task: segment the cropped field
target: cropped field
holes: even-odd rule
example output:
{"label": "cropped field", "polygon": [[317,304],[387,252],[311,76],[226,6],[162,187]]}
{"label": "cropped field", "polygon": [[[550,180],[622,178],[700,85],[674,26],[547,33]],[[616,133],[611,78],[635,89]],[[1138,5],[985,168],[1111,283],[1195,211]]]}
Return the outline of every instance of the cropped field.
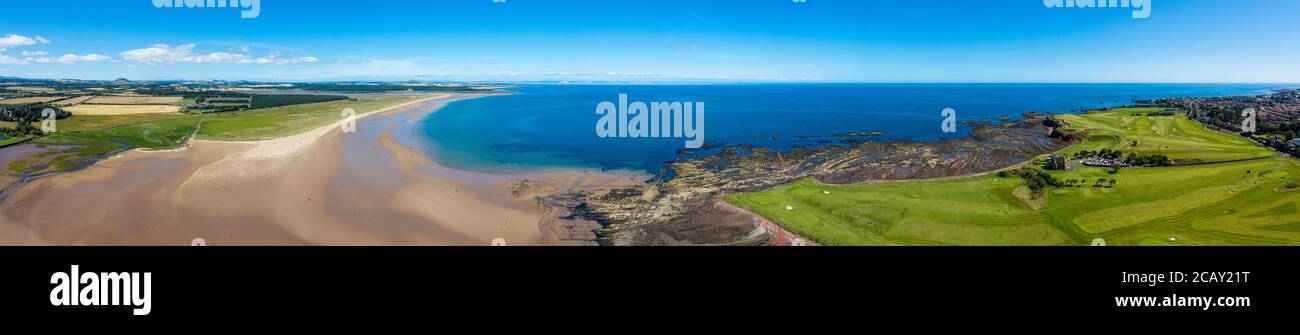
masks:
{"label": "cropped field", "polygon": [[52,101],[61,100],[68,97],[56,96],[53,97],[29,97],[6,99],[0,100],[0,105],[19,105],[35,103],[43,103]]}
{"label": "cropped field", "polygon": [[88,95],[86,96],[74,97],[66,99],[53,102],[52,104],[57,107],[64,107],[77,105],[85,102],[88,100],[95,98],[95,96]]}
{"label": "cropped field", "polygon": [[96,105],[83,103],[75,106],[70,106],[63,109],[76,115],[118,115],[141,114],[174,113],[180,110],[180,106],[168,105]]}
{"label": "cropped field", "polygon": [[113,105],[165,105],[174,104],[182,100],[182,97],[138,96],[98,96],[84,103],[88,104]]}
{"label": "cropped field", "polygon": [[1083,143],[1067,151],[1067,155],[1084,150],[1096,151],[1105,148],[1129,152],[1166,155],[1177,164],[1182,164],[1229,161],[1272,156],[1278,154],[1267,148],[1256,145],[1244,137],[1212,130],[1182,114],[1170,116],[1149,116],[1145,114],[1164,110],[1149,108],[1123,108],[1114,110],[1084,114],[1058,115],[1057,118],[1069,124],[1071,129],[1083,130]]}
{"label": "cropped field", "polygon": [[[1050,187],[1043,195],[1034,197],[1020,177],[1001,178],[994,174],[958,179],[893,182],[847,186],[828,186],[806,179],[765,192],[728,195],[726,200],[775,221],[790,230],[828,245],[1089,245],[1094,238],[1103,238],[1108,245],[1300,245],[1300,161],[1287,157],[1267,158],[1276,154],[1233,135],[1208,130],[1182,116],[1154,117],[1130,115],[1126,117],[1113,113],[1099,113],[1070,117],[1071,130],[1085,131],[1094,136],[1069,151],[1107,149],[1174,154],[1183,162],[1211,162],[1266,157],[1247,161],[1162,168],[1125,168],[1114,174],[1107,169],[1083,167],[1073,171],[1050,171],[1057,180],[1083,180],[1074,187]],[[1117,183],[1095,183],[1098,179]]]}

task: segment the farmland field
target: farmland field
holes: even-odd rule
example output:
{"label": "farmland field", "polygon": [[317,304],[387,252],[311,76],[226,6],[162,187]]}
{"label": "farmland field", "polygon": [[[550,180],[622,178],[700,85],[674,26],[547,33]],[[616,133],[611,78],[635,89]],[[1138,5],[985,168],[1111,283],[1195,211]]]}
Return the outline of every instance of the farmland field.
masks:
{"label": "farmland field", "polygon": [[30,92],[51,92],[56,91],[55,89],[46,87],[30,86],[9,86],[4,88],[8,90]]}
{"label": "farmland field", "polygon": [[88,100],[95,98],[95,96],[88,95],[84,96],[70,98],[53,102],[52,104],[57,107],[64,107],[77,105],[85,102]]}
{"label": "farmland field", "polygon": [[18,98],[6,99],[0,100],[0,105],[19,105],[35,103],[43,103],[52,101],[61,100],[68,97],[57,96],[52,97],[30,97]]}
{"label": "farmland field", "polygon": [[182,100],[182,97],[138,96],[98,96],[84,103],[88,104],[113,105],[165,105],[177,103]]}
{"label": "farmland field", "polygon": [[[1300,245],[1300,161],[1287,157],[1271,157],[1276,154],[1245,141],[1236,141],[1235,135],[1207,130],[1182,116],[1132,116],[1130,111],[1069,116],[1071,129],[1139,141],[1137,147],[1123,141],[1087,139],[1080,148],[1168,153],[1184,162],[1205,162],[1257,158],[1252,160],[1217,164],[1160,168],[1126,168],[1112,175],[1108,169],[1082,167],[1074,171],[1050,171],[1057,180],[1083,180],[1079,185],[1048,188],[1041,196],[1034,196],[1019,176],[1001,177],[993,174],[957,179],[893,182],[847,186],[828,186],[806,179],[765,192],[729,195],[724,199],[781,224],[786,228],[824,244],[837,245],[1088,245],[1095,238],[1103,238],[1108,245]],[[1189,143],[1206,143],[1203,149]]]}
{"label": "farmland field", "polygon": [[140,114],[175,113],[180,110],[180,106],[168,105],[95,105],[83,103],[79,105],[66,107],[63,109],[76,115],[117,115]]}

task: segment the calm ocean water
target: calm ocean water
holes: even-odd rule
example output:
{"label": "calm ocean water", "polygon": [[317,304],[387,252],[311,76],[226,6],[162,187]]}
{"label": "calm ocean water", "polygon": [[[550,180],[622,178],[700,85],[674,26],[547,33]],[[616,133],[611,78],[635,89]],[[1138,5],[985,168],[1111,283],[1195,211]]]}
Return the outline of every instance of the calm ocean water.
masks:
{"label": "calm ocean water", "polygon": [[1066,113],[1076,110],[1128,104],[1135,99],[1251,95],[1294,85],[1196,84],[735,84],[725,85],[528,85],[514,89],[519,93],[454,102],[421,122],[422,143],[427,152],[448,167],[475,171],[506,172],[552,167],[575,167],[656,171],[683,147],[683,139],[605,139],[595,136],[596,106],[603,101],[617,102],[619,93],[629,94],[629,101],[688,101],[705,103],[706,144],[749,144],[781,148],[819,145],[844,138],[807,138],[811,136],[866,132],[885,132],[878,140],[902,139],[926,141],[968,136],[969,127],[961,126],[955,135],[940,132],[941,111],[946,108],[956,109],[959,120],[1015,118],[1028,111]]}

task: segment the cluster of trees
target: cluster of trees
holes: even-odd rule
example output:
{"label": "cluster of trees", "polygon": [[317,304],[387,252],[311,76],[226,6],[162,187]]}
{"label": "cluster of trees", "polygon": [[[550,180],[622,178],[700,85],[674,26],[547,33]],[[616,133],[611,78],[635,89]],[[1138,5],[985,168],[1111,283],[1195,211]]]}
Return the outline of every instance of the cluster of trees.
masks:
{"label": "cluster of trees", "polygon": [[1060,181],[1057,180],[1050,174],[1038,169],[1024,168],[1026,169],[1009,170],[1005,170],[998,173],[998,176],[1002,178],[1009,178],[1013,176],[1019,177],[1026,180],[1026,184],[1036,197],[1040,195],[1049,187],[1061,187],[1066,185]]}
{"label": "cluster of trees", "polygon": [[[1172,116],[1177,115],[1177,113],[1173,111],[1163,111],[1159,112],[1154,112],[1146,113],[1145,116]],[[1143,114],[1141,113],[1135,113],[1131,116],[1143,116]]]}
{"label": "cluster of trees", "polygon": [[40,128],[36,127],[29,121],[18,121],[16,127],[12,128],[6,127],[0,127],[0,134],[7,138],[29,136],[37,136],[45,134]]}
{"label": "cluster of trees", "polygon": [[1211,107],[1201,113],[1201,116],[1196,118],[1198,121],[1232,131],[1240,131],[1240,126],[1244,118],[1241,114],[1241,109],[1231,109],[1219,107]]}
{"label": "cluster of trees", "polygon": [[1123,153],[1117,150],[1113,150],[1108,148],[1103,148],[1098,151],[1093,151],[1085,150],[1075,153],[1073,157],[1077,159],[1093,157],[1116,160],[1120,159],[1123,155]]}
{"label": "cluster of trees", "polygon": [[1124,162],[1130,166],[1155,167],[1173,166],[1172,160],[1165,155],[1155,154],[1146,155],[1144,154],[1130,153],[1125,157]]}
{"label": "cluster of trees", "polygon": [[9,122],[38,122],[46,117],[42,116],[42,111],[48,108],[54,110],[56,119],[64,119],[71,116],[71,113],[54,107],[47,103],[41,103],[37,104],[29,104],[3,108],[0,108],[0,121]]}
{"label": "cluster of trees", "polygon": [[1300,138],[1300,121],[1292,121],[1284,123],[1278,124],[1262,123],[1258,125],[1259,127],[1258,132],[1262,134],[1277,134],[1283,136],[1282,141],[1289,141],[1296,138]]}
{"label": "cluster of trees", "polygon": [[45,109],[50,109],[55,110],[55,119],[64,119],[73,115],[71,113],[54,107],[47,103],[41,103],[39,104],[29,104],[5,108],[0,109],[0,121],[9,122],[15,122],[16,126],[12,128],[8,127],[4,127],[0,128],[0,134],[7,138],[13,137],[34,136],[44,135],[44,132],[33,124],[40,122],[46,118],[42,113]]}

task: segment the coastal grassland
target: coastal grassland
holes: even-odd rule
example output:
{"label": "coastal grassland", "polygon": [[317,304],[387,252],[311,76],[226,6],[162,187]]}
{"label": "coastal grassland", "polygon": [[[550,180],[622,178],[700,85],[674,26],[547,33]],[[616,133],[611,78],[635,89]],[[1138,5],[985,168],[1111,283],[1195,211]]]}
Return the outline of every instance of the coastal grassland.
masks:
{"label": "coastal grassland", "polygon": [[419,97],[392,97],[359,99],[297,105],[218,114],[206,116],[202,128],[197,135],[199,139],[237,141],[260,140],[281,137],[300,133],[336,122],[343,119],[342,112],[345,108],[353,108],[358,117],[378,110],[424,99],[429,96]]}
{"label": "coastal grassland", "polygon": [[23,142],[30,139],[32,136],[23,136],[21,137],[9,137],[0,139],[0,148],[6,147],[12,145]]}
{"label": "coastal grassland", "polygon": [[1265,147],[1259,146],[1245,138],[1233,134],[1212,130],[1180,113],[1172,115],[1149,115],[1158,112],[1165,112],[1164,108],[1119,108],[1111,110],[1091,112],[1086,114],[1057,115],[1056,118],[1068,124],[1068,131],[1075,131],[1082,139],[1082,143],[1063,153],[1070,155],[1083,150],[1095,151],[1105,148],[1134,153],[1166,155],[1177,164],[1186,164],[1230,161],[1273,156],[1277,153]]}
{"label": "coastal grassland", "polygon": [[[1102,168],[1078,167],[1070,171],[1047,171],[1057,181],[1076,181],[1060,187],[1049,187],[1040,194],[1030,191],[1022,177],[990,174],[963,178],[834,186],[803,180],[764,192],[727,195],[723,199],[772,220],[797,233],[829,245],[1087,245],[1095,238],[1104,238],[1108,245],[1300,245],[1300,161],[1287,157],[1274,157],[1274,152],[1236,136],[1207,129],[1182,115],[1148,116],[1153,110],[1128,109],[1058,117],[1070,124],[1067,131],[1088,134],[1080,144],[1063,152],[1108,149],[1130,152],[1167,154],[1182,163],[1224,163],[1157,168],[1126,168],[1116,172]],[[1021,168],[1038,168],[1027,162]]]}
{"label": "coastal grassland", "polygon": [[188,136],[196,130],[201,119],[196,117],[175,117],[171,118],[164,118],[118,126],[92,130],[60,132],[40,139],[41,143],[64,144],[75,144],[76,140],[69,143],[68,139],[87,139],[97,141],[103,141],[121,144],[134,148],[157,149],[171,149],[180,146]]}
{"label": "coastal grassland", "polygon": [[1086,185],[1050,189],[1037,205],[1024,189],[1024,180],[993,175],[947,180],[896,182],[833,187],[806,179],[762,193],[728,195],[726,200],[782,224],[787,229],[829,245],[1086,245],[1094,238],[1103,238],[1112,245],[1300,245],[1300,213],[1296,208],[1300,193],[1293,186],[1300,178],[1300,163],[1287,157],[1252,161],[1187,167],[1126,169],[1114,176],[1099,168],[1084,168],[1074,173],[1062,173],[1058,178],[1117,179],[1114,187]]}
{"label": "coastal grassland", "polygon": [[9,168],[11,172],[28,174],[69,170],[91,162],[115,151],[131,148],[139,148],[157,150],[171,149],[181,146],[188,137],[195,131],[201,119],[189,117],[159,119],[100,129],[60,132],[41,137],[31,141],[36,146],[48,149],[36,151],[33,156],[12,162]]}

